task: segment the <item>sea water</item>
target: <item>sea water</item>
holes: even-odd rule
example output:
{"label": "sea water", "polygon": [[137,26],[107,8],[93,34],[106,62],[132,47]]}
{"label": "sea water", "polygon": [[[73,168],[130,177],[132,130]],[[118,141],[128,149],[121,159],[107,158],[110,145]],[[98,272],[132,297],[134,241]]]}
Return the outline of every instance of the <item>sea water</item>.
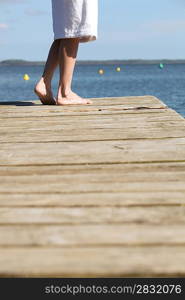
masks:
{"label": "sea water", "polygon": [[[101,63],[103,64],[95,64],[77,65],[75,69],[73,83],[73,89],[83,97],[91,98],[100,97],[110,97],[133,96],[153,95],[159,98],[167,105],[185,117],[185,64],[166,64],[163,69],[159,69],[159,65],[153,64],[124,65],[120,64],[119,65],[113,64],[110,65]],[[22,66],[20,65],[13,66],[0,66],[0,101],[11,101],[20,100],[18,101],[33,100],[37,98],[33,91],[34,85],[43,72],[43,66],[37,65]],[[59,74],[57,69],[52,83],[54,94],[57,92],[57,85]],[[23,78],[24,74],[28,74],[31,80],[25,81]],[[105,70],[102,75],[98,74],[100,69]],[[115,71],[117,67],[121,68],[120,72]]]}

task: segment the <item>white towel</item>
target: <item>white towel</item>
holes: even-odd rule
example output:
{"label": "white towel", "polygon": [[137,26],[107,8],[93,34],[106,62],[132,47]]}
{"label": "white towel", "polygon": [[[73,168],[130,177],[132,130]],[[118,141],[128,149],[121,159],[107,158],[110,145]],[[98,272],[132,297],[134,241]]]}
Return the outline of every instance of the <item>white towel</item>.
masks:
{"label": "white towel", "polygon": [[91,41],[97,39],[98,15],[98,0],[52,0],[52,9],[53,23],[54,39],[79,37],[81,42],[86,42]]}

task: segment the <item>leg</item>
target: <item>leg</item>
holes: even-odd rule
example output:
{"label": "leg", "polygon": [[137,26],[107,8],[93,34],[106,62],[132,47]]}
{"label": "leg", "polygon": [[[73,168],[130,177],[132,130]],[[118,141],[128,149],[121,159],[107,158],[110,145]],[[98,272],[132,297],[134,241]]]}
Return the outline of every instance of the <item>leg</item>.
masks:
{"label": "leg", "polygon": [[57,101],[57,105],[79,104],[92,104],[92,101],[85,99],[82,98],[73,92],[72,92],[71,88],[74,69],[75,66],[78,49],[79,43],[79,39],[77,38],[69,38],[65,39],[61,39],[59,53],[59,57],[60,77],[58,90]]}
{"label": "leg", "polygon": [[56,103],[51,90],[51,83],[54,72],[58,64],[58,58],[59,52],[60,40],[55,40],[52,45],[50,49],[49,53],[45,66],[43,74],[41,78],[36,85],[34,90],[37,95],[43,104],[48,105],[55,105]]}

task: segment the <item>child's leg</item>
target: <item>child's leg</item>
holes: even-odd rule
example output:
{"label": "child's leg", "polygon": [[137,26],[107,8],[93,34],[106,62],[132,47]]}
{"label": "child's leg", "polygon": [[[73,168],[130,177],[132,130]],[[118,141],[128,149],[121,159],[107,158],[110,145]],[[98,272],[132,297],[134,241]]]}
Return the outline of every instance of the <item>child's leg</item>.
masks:
{"label": "child's leg", "polygon": [[43,74],[41,78],[38,82],[35,87],[35,92],[38,96],[43,104],[50,105],[56,104],[56,102],[53,96],[51,89],[51,83],[54,72],[57,66],[59,61],[58,60],[59,50],[60,44],[60,40],[55,40],[52,45],[49,52],[47,60],[45,66]]}
{"label": "child's leg", "polygon": [[74,68],[75,66],[78,49],[79,43],[79,39],[77,38],[68,38],[64,39],[61,39],[59,53],[59,58],[60,76],[58,92],[57,99],[57,105],[76,104],[92,104],[92,101],[85,99],[82,98],[73,92],[72,93],[71,87]]}

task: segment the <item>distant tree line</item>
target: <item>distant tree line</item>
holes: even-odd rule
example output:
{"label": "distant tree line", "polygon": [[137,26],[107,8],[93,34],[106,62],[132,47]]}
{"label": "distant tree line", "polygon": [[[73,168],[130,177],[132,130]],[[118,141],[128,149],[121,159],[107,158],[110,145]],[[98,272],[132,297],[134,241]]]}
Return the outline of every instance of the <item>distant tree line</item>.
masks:
{"label": "distant tree line", "polygon": [[[168,64],[185,64],[185,59],[179,59],[175,60],[169,59],[155,59],[151,60],[139,59],[130,59],[128,60],[81,60],[77,61],[77,64],[80,65],[98,65],[102,64],[107,65],[118,65],[125,64],[129,65],[134,64],[161,64],[159,63]],[[7,60],[4,60],[0,62],[0,66],[20,65],[42,65],[46,62],[42,61],[29,61],[18,59],[11,59]]]}

